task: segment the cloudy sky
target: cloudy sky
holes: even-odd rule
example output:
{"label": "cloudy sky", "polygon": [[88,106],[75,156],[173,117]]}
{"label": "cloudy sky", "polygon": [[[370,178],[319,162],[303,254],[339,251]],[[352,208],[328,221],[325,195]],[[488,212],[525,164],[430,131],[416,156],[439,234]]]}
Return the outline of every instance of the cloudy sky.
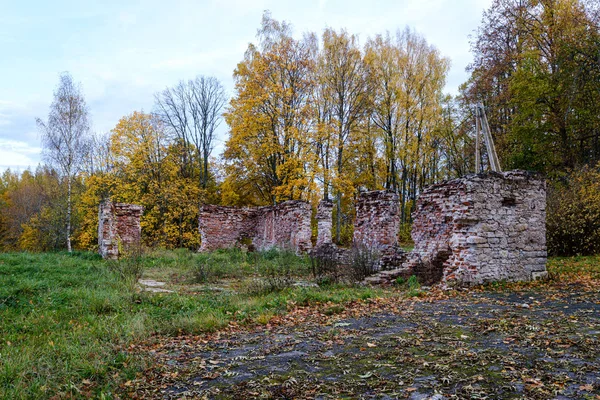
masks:
{"label": "cloudy sky", "polygon": [[[320,32],[326,27],[343,28],[359,35],[362,44],[374,34],[412,27],[453,61],[446,90],[455,94],[459,85],[467,79],[465,68],[470,61],[469,37],[479,24],[483,10],[489,7],[492,0],[302,0],[298,1],[276,0],[112,0],[96,1],[74,0],[34,1],[0,0],[0,170],[34,168],[40,161],[40,140],[35,123],[36,116],[45,119],[60,72],[69,71],[80,82],[91,112],[93,130],[98,133],[109,132],[121,117],[137,110],[152,111],[154,93],[178,82],[202,74],[219,78],[231,95],[233,85],[232,73],[249,43],[253,42],[264,10],[271,10],[273,18],[291,22],[298,37],[305,31]],[[226,136],[226,126],[220,135],[221,145]]]}

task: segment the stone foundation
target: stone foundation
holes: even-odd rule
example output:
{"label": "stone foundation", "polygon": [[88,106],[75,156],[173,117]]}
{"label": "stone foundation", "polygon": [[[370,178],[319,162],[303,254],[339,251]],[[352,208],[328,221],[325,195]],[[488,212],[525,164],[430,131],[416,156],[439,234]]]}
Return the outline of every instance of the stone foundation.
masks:
{"label": "stone foundation", "polygon": [[249,246],[261,251],[272,248],[288,249],[299,253],[303,253],[311,249],[311,209],[310,204],[302,201],[287,201],[274,206],[247,208],[228,207],[211,205],[204,205],[200,207],[199,222],[199,229],[201,237],[201,244],[200,251],[208,251],[239,246]]}
{"label": "stone foundation", "polygon": [[143,207],[138,205],[119,203],[115,203],[108,201],[100,203],[99,210],[99,218],[98,235],[99,253],[106,259],[118,259],[120,255],[137,250],[141,244],[141,230],[140,219],[143,213]]}
{"label": "stone foundation", "polygon": [[491,172],[483,174],[472,175],[431,186],[419,196],[413,216],[412,236],[415,247],[406,266],[423,281],[427,283],[442,282],[447,285],[471,285],[494,281],[526,281],[546,276],[546,189],[545,182],[540,176],[522,171],[511,171],[502,173]]}

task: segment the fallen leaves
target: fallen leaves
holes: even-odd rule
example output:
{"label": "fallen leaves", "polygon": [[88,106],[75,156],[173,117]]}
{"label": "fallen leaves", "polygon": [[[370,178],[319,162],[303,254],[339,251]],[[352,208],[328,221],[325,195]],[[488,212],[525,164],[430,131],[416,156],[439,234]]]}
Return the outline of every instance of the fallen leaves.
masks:
{"label": "fallen leaves", "polygon": [[[598,394],[598,388],[573,371],[585,371],[600,380],[600,361],[594,349],[599,348],[600,337],[585,333],[584,327],[592,332],[599,331],[597,292],[576,293],[490,293],[475,291],[436,301],[407,300],[397,297],[348,302],[339,313],[327,315],[323,312],[330,304],[311,306],[290,305],[288,314],[273,317],[268,326],[230,327],[220,332],[193,337],[161,338],[149,347],[156,365],[123,390],[127,393],[138,390],[146,397],[169,398],[187,390],[199,397],[221,396],[238,398],[261,397],[289,398],[340,397],[359,397],[365,393],[398,397],[412,395],[455,394],[459,397],[523,397],[548,398],[561,394],[566,397],[580,397],[584,392],[591,396]],[[179,376],[157,373],[162,367],[164,371],[179,371]],[[516,307],[525,300],[534,308]]]}

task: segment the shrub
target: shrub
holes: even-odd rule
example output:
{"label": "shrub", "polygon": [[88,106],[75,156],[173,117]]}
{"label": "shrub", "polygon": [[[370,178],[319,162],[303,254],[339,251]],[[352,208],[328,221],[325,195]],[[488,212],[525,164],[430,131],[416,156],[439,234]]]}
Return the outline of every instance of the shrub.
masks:
{"label": "shrub", "polygon": [[196,263],[192,269],[192,279],[194,283],[205,283],[209,281],[214,275],[214,265],[213,258],[209,257],[203,257],[201,256],[196,259]]}
{"label": "shrub", "polygon": [[416,276],[415,275],[411,275],[407,281],[406,284],[408,288],[407,292],[407,296],[410,297],[417,297],[421,295],[420,284]]}
{"label": "shrub", "polygon": [[362,281],[367,277],[377,272],[380,258],[380,255],[378,251],[361,244],[355,244],[350,251],[350,261],[348,271],[350,279],[354,281]]}
{"label": "shrub", "polygon": [[332,244],[321,246],[318,251],[314,252],[311,258],[312,271],[315,278],[320,284],[326,284],[337,283],[341,281],[349,281],[354,282],[361,281],[365,278],[377,272],[380,258],[379,252],[364,245],[355,245],[350,249],[340,248]]}
{"label": "shrub", "polygon": [[271,268],[267,274],[263,277],[254,279],[247,281],[243,290],[247,294],[251,296],[257,296],[280,292],[293,286],[294,280],[290,273],[290,269],[286,268],[282,270],[274,268]]}
{"label": "shrub", "polygon": [[250,295],[264,295],[281,291],[294,285],[296,275],[304,275],[307,271],[306,258],[299,257],[290,251],[285,251],[274,249],[265,251],[252,253],[251,257],[253,262],[255,271],[259,273],[261,277],[246,282],[245,292]]}
{"label": "shrub", "polygon": [[332,243],[321,245],[321,246],[311,253],[311,262],[312,274],[319,285],[326,285],[339,282],[344,274],[344,261],[347,257],[348,250],[338,247]]}
{"label": "shrub", "polygon": [[547,244],[549,255],[562,256],[600,254],[600,164],[595,168],[586,167],[579,171],[571,173],[569,177],[563,181],[549,186],[547,198]]}
{"label": "shrub", "polygon": [[141,247],[129,249],[119,260],[109,261],[108,265],[110,270],[118,274],[121,280],[130,284],[135,284],[142,276],[144,266],[143,263],[143,252]]}

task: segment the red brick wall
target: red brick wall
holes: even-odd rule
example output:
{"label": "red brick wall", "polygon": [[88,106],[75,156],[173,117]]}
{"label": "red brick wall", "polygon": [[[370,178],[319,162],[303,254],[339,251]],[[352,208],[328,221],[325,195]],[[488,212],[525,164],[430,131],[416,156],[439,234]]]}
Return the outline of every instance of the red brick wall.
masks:
{"label": "red brick wall", "polygon": [[[546,275],[546,245],[545,238],[546,194],[545,182],[540,176],[522,171],[509,172],[472,175],[438,184],[428,188],[419,196],[413,216],[412,236],[415,245],[409,265],[418,273],[427,275],[441,273],[442,281],[448,284],[468,285],[501,280],[529,280]],[[442,271],[428,271],[440,267]]]}
{"label": "red brick wall", "polygon": [[386,269],[398,267],[404,261],[406,254],[398,245],[398,237],[400,222],[399,203],[399,199],[396,193],[388,191],[372,191],[361,193],[357,199],[356,208],[356,217],[354,225],[354,234],[353,241],[355,246],[364,246],[369,249],[379,252],[380,258],[379,268]]}
{"label": "red brick wall", "polygon": [[119,203],[113,203],[109,201],[105,201],[100,204],[99,209],[99,224],[98,233],[99,253],[105,258],[112,259],[116,259],[121,255],[121,251],[126,252],[130,252],[136,250],[141,244],[141,230],[140,219],[143,213],[143,207],[138,205]]}
{"label": "red brick wall", "polygon": [[274,206],[247,208],[242,208],[207,205],[203,205],[200,210],[199,221],[199,228],[201,236],[201,251],[207,251],[238,246],[245,241],[250,241],[256,249],[261,250],[272,248],[288,249],[298,252],[306,252],[312,247],[310,222],[311,216],[311,209],[310,204],[302,201],[287,201]]}

